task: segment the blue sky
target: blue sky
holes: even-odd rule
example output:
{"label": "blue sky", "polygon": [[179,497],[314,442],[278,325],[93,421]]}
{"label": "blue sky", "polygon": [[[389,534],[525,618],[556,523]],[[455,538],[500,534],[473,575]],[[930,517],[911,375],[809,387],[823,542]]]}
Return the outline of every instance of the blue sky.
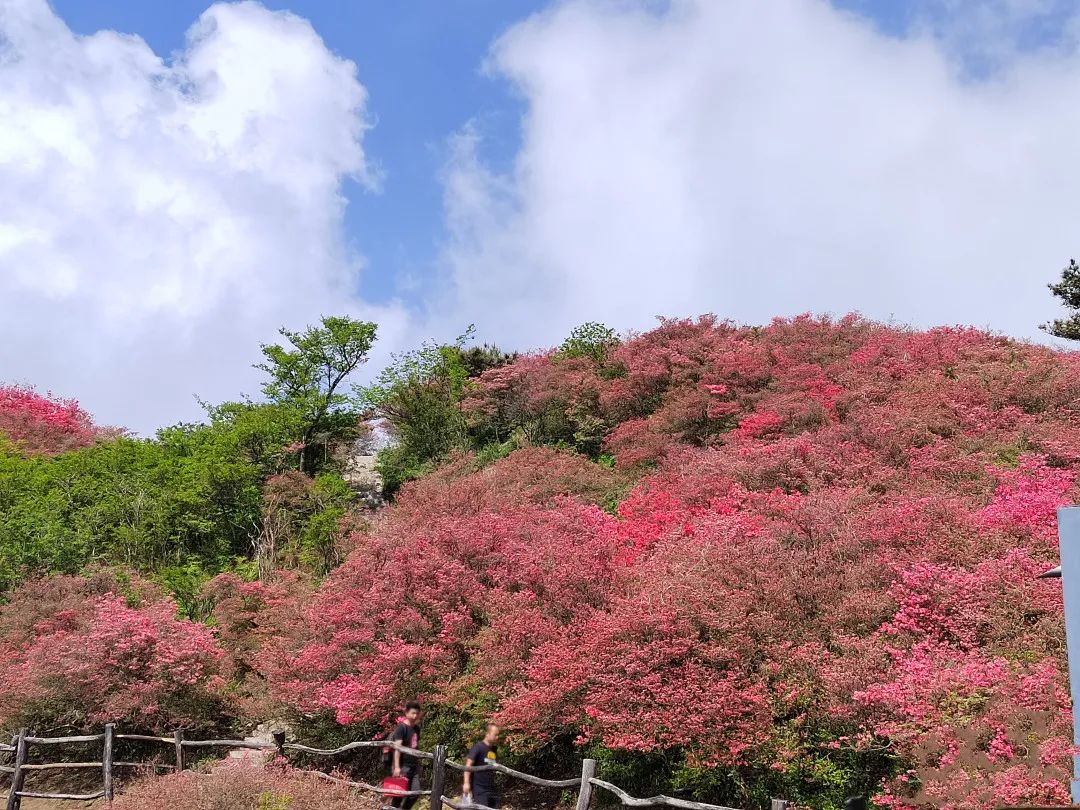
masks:
{"label": "blue sky", "polygon": [[[362,280],[366,295],[376,302],[416,294],[410,283],[417,283],[430,273],[442,235],[442,190],[437,178],[446,159],[446,138],[473,118],[485,132],[484,157],[502,168],[509,164],[517,147],[523,103],[506,81],[484,74],[483,66],[490,43],[506,28],[547,5],[539,0],[416,0],[404,4],[380,0],[266,0],[265,7],[290,11],[309,20],[332,50],[354,62],[369,91],[376,125],[365,138],[368,151],[385,176],[380,192],[367,191],[354,182],[347,182],[346,230],[365,233],[363,243],[354,243],[369,267]],[[52,5],[73,31],[87,35],[104,28],[139,35],[161,56],[183,48],[185,32],[209,5],[208,0],[169,0],[163,3],[140,0],[52,0]]]}
{"label": "blue sky", "polygon": [[[366,149],[385,178],[377,193],[346,180],[344,189],[349,201],[345,216],[346,234],[365,234],[350,241],[367,265],[361,279],[365,296],[373,302],[417,298],[417,288],[431,276],[445,234],[440,173],[447,159],[446,139],[471,120],[483,135],[483,160],[496,170],[507,171],[520,144],[520,118],[526,107],[509,82],[482,69],[493,41],[512,25],[553,4],[537,0],[413,0],[407,4],[378,0],[266,0],[265,7],[294,12],[310,21],[330,49],[356,63],[363,83],[370,92],[375,126],[366,137]],[[104,28],[139,35],[163,57],[182,49],[186,30],[208,6],[207,0],[171,0],[159,3],[140,0],[51,0],[53,7],[73,31],[87,35]],[[839,0],[834,5],[865,17],[890,36],[903,37],[920,24],[967,26],[963,18],[948,14],[945,5],[933,0]],[[1016,44],[1025,49],[1045,47],[1058,39],[1068,3],[1050,3],[1047,12],[1025,18],[1012,29]],[[976,31],[961,32],[951,44],[975,74],[988,70]]]}
{"label": "blue sky", "polygon": [[281,327],[300,328],[324,314],[343,313],[379,322],[380,337],[369,370],[427,338],[451,339],[475,323],[478,339],[521,350],[554,346],[577,324],[598,319],[623,332],[709,311],[748,324],[806,312],[861,315],[920,327],[966,324],[1039,341],[1038,324],[1060,314],[1044,286],[1080,248],[1080,162],[1073,134],[1080,128],[1080,0],[484,0],[276,0],[211,6],[206,0],[0,0],[0,347],[0,378],[78,398],[103,421],[142,430],[200,415],[193,394],[214,402],[257,390],[258,347]]}
{"label": "blue sky", "polygon": [[[398,297],[412,298],[434,267],[443,238],[442,188],[437,179],[446,161],[446,138],[472,120],[484,134],[484,158],[496,168],[507,170],[520,143],[520,120],[525,105],[509,83],[483,69],[490,45],[511,25],[552,4],[538,0],[413,0],[407,4],[377,0],[267,0],[266,7],[290,11],[308,19],[332,50],[354,62],[371,96],[375,126],[366,138],[366,148],[384,176],[381,188],[373,192],[347,180],[346,232],[364,232],[364,240],[352,242],[367,264],[361,280],[366,296],[379,303]],[[52,6],[75,33],[91,34],[104,28],[139,35],[162,57],[183,48],[185,32],[207,7],[207,0],[171,0],[162,4],[136,0],[51,0]],[[874,19],[884,30],[900,36],[907,29],[912,15],[898,10],[902,4],[885,0],[847,0],[839,5]]]}

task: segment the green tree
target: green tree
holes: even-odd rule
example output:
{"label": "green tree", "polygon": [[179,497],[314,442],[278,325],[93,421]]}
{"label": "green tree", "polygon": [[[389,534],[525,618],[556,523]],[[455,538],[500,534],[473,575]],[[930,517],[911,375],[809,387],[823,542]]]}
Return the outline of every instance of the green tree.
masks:
{"label": "green tree", "polygon": [[338,545],[339,526],[356,494],[335,473],[324,473],[312,479],[295,470],[269,478],[264,484],[262,529],[255,554],[260,578],[266,579],[277,566],[308,571],[320,576],[324,575],[341,562]]}
{"label": "green tree", "polygon": [[481,346],[475,346],[467,348],[459,348],[461,361],[469,378],[474,378],[479,376],[489,369],[500,367],[512,362],[518,358],[518,354],[506,352],[493,345],[485,344]]}
{"label": "green tree", "polygon": [[1043,324],[1040,328],[1057,337],[1072,340],[1080,340],[1080,268],[1075,259],[1070,259],[1068,266],[1063,269],[1061,279],[1058,283],[1048,285],[1053,295],[1059,299],[1071,313],[1068,317]]}
{"label": "green tree", "polygon": [[392,362],[371,385],[356,389],[357,401],[389,423],[396,442],[380,453],[378,467],[387,493],[391,493],[406,481],[420,476],[454,451],[468,449],[475,445],[461,408],[461,401],[473,378],[480,376],[484,371],[512,362],[516,356],[489,345],[466,347],[476,328],[470,326],[453,344],[438,344],[430,340],[414,351],[394,356]]}
{"label": "green tree", "polygon": [[179,427],[160,441],[123,438],[49,458],[0,454],[0,588],[10,587],[29,574],[44,572],[76,573],[91,563],[121,564],[145,571],[195,564],[206,571],[221,571],[234,557],[249,554],[260,526],[260,470],[231,449],[228,440],[206,428]]}
{"label": "green tree", "polygon": [[288,341],[288,347],[277,344],[261,346],[266,362],[255,364],[257,368],[267,373],[270,379],[263,385],[263,392],[270,401],[295,412],[300,418],[301,469],[310,475],[317,473],[320,446],[325,447],[333,438],[340,438],[356,425],[356,415],[347,396],[341,393],[341,385],[364,362],[376,338],[377,324],[344,317],[323,317],[320,326],[308,327],[304,332],[293,332],[283,328],[279,332]]}
{"label": "green tree", "polygon": [[601,323],[593,322],[588,322],[575,328],[561,345],[556,356],[568,358],[583,357],[591,359],[598,364],[604,363],[609,353],[619,342],[618,336],[614,330]]}
{"label": "green tree", "polygon": [[462,357],[462,347],[472,334],[471,328],[453,344],[446,346],[427,341],[418,349],[394,356],[392,362],[371,385],[356,390],[358,399],[390,424],[396,442],[380,454],[379,468],[387,492],[392,492],[403,483],[424,473],[434,463],[446,457],[450,452],[467,447],[467,430],[459,404],[469,374]]}
{"label": "green tree", "polygon": [[[266,562],[268,539],[277,539],[277,551],[269,561],[321,574],[337,564],[337,529],[354,495],[339,475],[327,470],[312,479],[295,469],[295,457],[284,449],[296,434],[296,412],[274,403],[228,403],[210,409],[209,424],[184,424],[160,430],[155,440],[120,437],[54,456],[24,456],[13,445],[0,446],[0,593],[29,575],[44,573],[77,573],[94,564],[123,565],[147,573],[174,593],[189,616],[199,614],[198,593],[204,580],[224,570],[258,571],[250,561]],[[281,486],[286,473],[295,479],[295,496]]]}

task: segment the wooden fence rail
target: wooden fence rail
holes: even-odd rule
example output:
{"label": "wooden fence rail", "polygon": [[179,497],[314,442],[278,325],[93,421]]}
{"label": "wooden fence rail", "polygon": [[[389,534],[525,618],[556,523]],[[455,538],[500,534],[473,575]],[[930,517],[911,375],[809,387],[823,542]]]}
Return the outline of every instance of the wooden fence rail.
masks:
{"label": "wooden fence rail", "polygon": [[[437,745],[432,753],[409,748],[399,743],[382,740],[357,741],[332,749],[324,749],[286,742],[284,733],[274,733],[274,743],[262,743],[243,740],[186,740],[182,731],[176,731],[171,737],[116,733],[114,725],[108,724],[102,734],[65,737],[35,737],[23,728],[10,745],[0,743],[0,754],[13,754],[13,764],[0,766],[0,773],[10,773],[12,778],[5,810],[20,810],[22,798],[87,801],[104,798],[110,803],[114,796],[114,774],[117,769],[142,768],[180,772],[186,768],[186,749],[226,748],[262,751],[280,756],[293,752],[319,757],[335,757],[364,748],[390,748],[432,763],[431,786],[428,790],[398,791],[313,770],[306,771],[317,778],[367,791],[381,796],[406,797],[439,797],[431,806],[437,810],[493,810],[482,805],[457,801],[446,795],[446,773],[448,769],[459,772],[494,771],[539,787],[558,789],[577,788],[576,810],[589,810],[595,787],[606,791],[626,807],[666,806],[686,810],[738,810],[722,806],[695,802],[662,795],[637,799],[615,785],[596,778],[596,760],[584,759],[580,776],[566,779],[545,779],[495,763],[469,767],[447,759],[447,746]],[[24,790],[26,774],[35,771],[93,769],[102,770],[102,790],[87,794],[44,793]],[[28,763],[30,746],[57,746],[102,743],[101,761],[74,762]],[[113,759],[116,741],[129,741],[159,744],[173,749],[175,764],[156,762],[120,762]],[[790,810],[789,802],[773,799],[770,810]]]}

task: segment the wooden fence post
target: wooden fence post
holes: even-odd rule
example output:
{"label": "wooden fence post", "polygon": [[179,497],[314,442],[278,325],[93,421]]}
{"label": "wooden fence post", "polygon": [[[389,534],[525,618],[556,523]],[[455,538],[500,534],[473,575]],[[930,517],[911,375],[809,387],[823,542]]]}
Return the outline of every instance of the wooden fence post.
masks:
{"label": "wooden fence post", "polygon": [[178,729],[174,731],[175,772],[179,773],[183,771],[185,767],[183,746],[184,732],[182,729]]}
{"label": "wooden fence post", "polygon": [[433,752],[433,765],[431,783],[431,797],[429,803],[430,810],[442,810],[445,790],[445,764],[447,756],[447,747],[443,745],[436,745]]}
{"label": "wooden fence post", "polygon": [[582,765],[582,771],[578,797],[577,796],[576,810],[588,810],[591,799],[592,789],[592,784],[590,780],[595,776],[596,768],[596,760],[592,759],[584,759]]}
{"label": "wooden fence post", "polygon": [[105,724],[103,751],[103,768],[104,796],[107,802],[111,803],[114,795],[113,783],[114,741],[114,724]]}
{"label": "wooden fence post", "polygon": [[7,801],[6,810],[19,810],[21,806],[21,798],[18,794],[23,789],[25,778],[25,771],[22,767],[26,764],[27,756],[27,748],[26,737],[29,731],[24,728],[19,731],[16,743],[16,750],[12,780]]}

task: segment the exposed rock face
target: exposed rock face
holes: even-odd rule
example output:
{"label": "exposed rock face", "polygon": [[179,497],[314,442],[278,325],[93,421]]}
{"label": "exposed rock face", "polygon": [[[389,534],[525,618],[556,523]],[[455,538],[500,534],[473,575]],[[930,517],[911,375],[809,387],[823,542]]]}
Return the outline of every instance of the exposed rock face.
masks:
{"label": "exposed rock face", "polygon": [[389,444],[391,440],[387,426],[383,420],[374,420],[363,423],[368,429],[368,433],[345,450],[343,476],[347,484],[358,493],[359,505],[374,509],[384,505],[383,488],[383,481],[375,467],[378,452]]}
{"label": "exposed rock face", "polygon": [[[230,760],[243,762],[253,765],[262,766],[273,757],[273,753],[269,751],[261,751],[249,749],[231,749],[227,755]],[[270,746],[274,745],[273,733],[279,726],[272,728],[265,724],[261,724],[252,731],[250,735],[244,738],[245,742],[255,743]],[[280,730],[286,730],[282,725]]]}

